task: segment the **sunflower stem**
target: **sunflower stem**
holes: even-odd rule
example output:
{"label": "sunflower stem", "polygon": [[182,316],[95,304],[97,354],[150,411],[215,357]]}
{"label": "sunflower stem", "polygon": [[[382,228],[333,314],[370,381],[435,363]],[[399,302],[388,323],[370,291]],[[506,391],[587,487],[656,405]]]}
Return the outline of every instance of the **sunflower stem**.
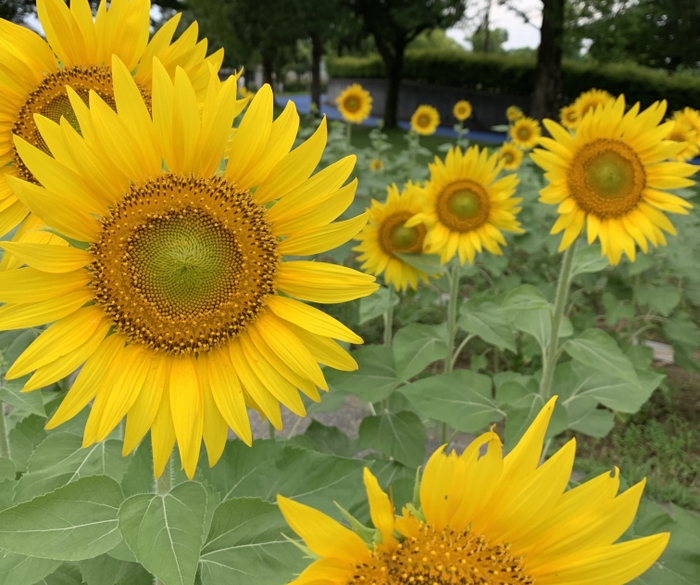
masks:
{"label": "sunflower stem", "polygon": [[[460,265],[455,262],[448,273],[448,277],[450,288],[448,303],[447,326],[447,347],[446,356],[444,362],[444,372],[449,374],[453,369],[453,359],[454,347],[457,325],[457,312],[459,296]],[[447,423],[442,423],[441,435],[443,444],[447,444],[448,432],[448,428]]]}
{"label": "sunflower stem", "polygon": [[10,459],[10,450],[8,434],[7,432],[4,408],[4,403],[0,400],[0,457],[6,458]]}
{"label": "sunflower stem", "polygon": [[346,124],[346,145],[349,150],[351,146],[352,127],[352,124],[348,121]]}
{"label": "sunflower stem", "polygon": [[564,253],[560,275],[557,286],[555,304],[551,319],[551,328],[550,339],[543,358],[543,371],[540,389],[540,394],[546,401],[550,396],[554,373],[559,356],[559,348],[558,344],[560,327],[563,316],[572,276],[573,261],[576,245],[575,240]]}
{"label": "sunflower stem", "polygon": [[268,438],[271,439],[275,439],[275,429],[271,422],[268,419]]}
{"label": "sunflower stem", "polygon": [[388,306],[384,316],[384,345],[388,347],[392,346],[392,339],[393,333],[392,329],[393,325],[393,295],[394,293],[392,285],[388,285]]}

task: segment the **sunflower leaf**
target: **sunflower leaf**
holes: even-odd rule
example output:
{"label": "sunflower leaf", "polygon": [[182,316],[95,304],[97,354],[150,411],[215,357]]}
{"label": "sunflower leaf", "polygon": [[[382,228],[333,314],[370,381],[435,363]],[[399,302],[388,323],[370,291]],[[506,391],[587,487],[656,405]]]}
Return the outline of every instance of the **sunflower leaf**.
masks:
{"label": "sunflower leaf", "polygon": [[436,275],[446,273],[448,270],[448,266],[440,264],[440,256],[433,254],[411,254],[397,253],[396,256],[404,262],[415,268],[424,272],[429,275]]}
{"label": "sunflower leaf", "polygon": [[516,352],[515,341],[515,335],[512,327],[499,307],[493,303],[483,303],[475,310],[467,310],[467,305],[462,305],[461,316],[458,323],[462,329],[479,337],[483,340],[502,349],[507,349],[513,352]]}
{"label": "sunflower leaf", "polygon": [[0,555],[0,583],[5,583],[15,585],[34,585],[56,570],[61,565],[61,561],[46,559],[42,559],[14,553],[6,552]]}
{"label": "sunflower leaf", "polygon": [[600,329],[587,329],[582,335],[577,338],[567,341],[563,346],[564,351],[573,359],[594,369],[616,378],[621,378],[636,385],[640,384],[637,374],[629,358],[625,355],[611,336]]}
{"label": "sunflower leaf", "polygon": [[360,313],[359,324],[361,325],[385,313],[391,306],[396,306],[399,302],[399,296],[391,293],[388,287],[381,287],[371,295],[360,300]]}
{"label": "sunflower leaf", "polygon": [[445,324],[436,325],[410,324],[397,332],[393,340],[393,352],[399,380],[405,381],[419,374],[430,364],[445,357],[447,350],[447,333]]}
{"label": "sunflower leaf", "polygon": [[609,261],[607,257],[602,255],[601,246],[597,244],[592,245],[577,247],[574,253],[572,272],[572,277],[584,273],[593,273],[601,271],[609,266]]}
{"label": "sunflower leaf", "polygon": [[404,411],[397,413],[386,411],[380,415],[367,417],[360,424],[359,432],[360,446],[367,448],[371,448],[390,457],[399,462],[410,467],[417,467],[422,464],[425,456],[425,429],[419,417],[411,411]]}

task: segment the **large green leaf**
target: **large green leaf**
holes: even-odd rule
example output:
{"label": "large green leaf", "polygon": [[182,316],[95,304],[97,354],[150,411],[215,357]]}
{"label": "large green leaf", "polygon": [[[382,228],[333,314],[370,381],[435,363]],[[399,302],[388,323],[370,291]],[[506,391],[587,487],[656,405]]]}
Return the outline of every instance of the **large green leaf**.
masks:
{"label": "large green leaf", "polygon": [[513,352],[516,351],[514,330],[501,309],[496,304],[487,302],[482,304],[475,310],[469,310],[467,305],[462,306],[460,318],[458,324],[464,330],[479,337],[485,341],[502,349],[507,349]]}
{"label": "large green leaf", "polygon": [[440,256],[433,254],[396,254],[401,260],[413,267],[424,272],[429,275],[437,275],[446,273],[448,271],[448,267],[440,263]]}
{"label": "large green leaf", "polygon": [[105,554],[94,558],[80,562],[80,568],[85,585],[153,585],[153,576],[143,567],[137,563],[133,562],[123,562]]}
{"label": "large green leaf", "polygon": [[310,439],[318,446],[316,450],[326,454],[349,458],[354,456],[359,451],[359,444],[356,439],[352,439],[336,426],[328,426],[323,424],[313,419],[303,436]]}
{"label": "large green leaf", "polygon": [[375,318],[384,314],[391,306],[395,306],[399,301],[399,297],[396,293],[392,294],[387,287],[381,287],[371,295],[360,300],[360,313],[359,324],[361,325]]}
{"label": "large green leaf", "polygon": [[411,324],[399,330],[395,335],[393,341],[393,351],[396,367],[397,375],[400,381],[405,381],[422,372],[429,364],[445,358],[447,350],[446,336],[447,334],[445,324],[436,325]]}
{"label": "large green leaf", "polygon": [[90,558],[106,552],[118,544],[121,539],[117,525],[117,512],[122,500],[122,492],[116,481],[106,476],[91,476],[76,481],[49,493],[0,512],[0,547],[18,553],[48,559],[75,561]]}
{"label": "large green leaf", "polygon": [[79,565],[77,563],[69,562],[64,562],[52,573],[37,583],[36,585],[84,585]]}
{"label": "large green leaf", "polygon": [[446,423],[454,429],[465,432],[477,432],[491,423],[502,419],[506,415],[498,407],[491,397],[491,381],[489,377],[467,370],[458,370],[453,372],[425,378],[404,386],[401,391],[419,412],[435,420]]}
{"label": "large green leaf", "polygon": [[582,397],[567,403],[565,406],[568,418],[568,427],[573,430],[593,437],[600,438],[605,437],[612,429],[614,425],[614,416],[612,412],[606,409],[601,409],[597,408],[597,400],[589,397]]}
{"label": "large green leaf", "polygon": [[266,440],[256,440],[251,448],[239,441],[230,441],[220,461],[212,469],[203,463],[199,471],[212,487],[219,492],[223,500],[244,497],[257,497],[274,502],[277,494],[311,505],[327,513],[335,510],[334,500],[343,505],[352,501],[361,482],[361,472],[363,465],[360,461],[342,458],[288,446],[281,442]]}
{"label": "large green leaf", "polygon": [[591,273],[598,272],[606,268],[610,265],[607,257],[602,255],[601,246],[597,244],[578,247],[575,251],[572,268],[572,276],[584,273]]}
{"label": "large green leaf", "polygon": [[293,579],[309,562],[298,548],[286,538],[292,537],[297,538],[288,527],[276,505],[256,498],[241,498],[224,501],[217,509],[205,544],[201,552],[201,575],[203,585],[218,585],[232,583],[239,585],[282,585]]}
{"label": "large green leaf", "polygon": [[[537,341],[543,352],[549,344],[551,337],[552,330],[551,313],[550,309],[534,309],[532,310],[524,310],[516,312],[513,317],[513,324],[518,330],[532,335]],[[559,331],[559,338],[562,339],[571,336],[573,332],[573,328],[571,323],[568,318],[564,316],[560,322]]]}
{"label": "large green leaf", "polygon": [[548,309],[553,306],[543,296],[539,289],[531,285],[526,284],[518,287],[509,293],[504,300],[502,304],[502,308],[512,314],[519,311],[528,311],[542,309]]}
{"label": "large green leaf", "polygon": [[359,432],[360,446],[374,449],[409,467],[417,467],[422,464],[425,456],[425,428],[417,415],[409,410],[396,413],[385,411],[381,415],[366,417],[360,424]]}
{"label": "large green leaf", "polygon": [[640,384],[635,370],[629,358],[625,355],[611,336],[600,329],[588,329],[579,337],[568,341],[564,344],[563,348],[573,359],[599,371],[614,377],[623,379],[631,383]]}
{"label": "large green leaf", "polygon": [[399,385],[400,381],[397,377],[393,354],[390,347],[369,345],[361,347],[351,353],[358,364],[358,370],[353,372],[344,372],[336,370],[327,370],[325,375],[329,386],[342,392],[352,393],[362,400],[369,402],[378,402],[388,397]]}
{"label": "large green leaf", "polygon": [[678,288],[669,284],[659,285],[650,285],[641,286],[637,290],[637,299],[640,305],[647,305],[663,316],[668,316],[679,303],[681,299]]}
{"label": "large green leaf", "polygon": [[29,459],[27,473],[19,480],[15,489],[15,502],[26,501],[86,476],[97,475],[106,475],[120,482],[127,465],[127,460],[121,456],[121,443],[112,439],[103,441],[86,448],[82,448],[82,437],[69,433],[55,433],[50,435],[39,445]]}
{"label": "large green leaf", "polygon": [[194,581],[204,536],[207,496],[205,488],[196,482],[188,482],[177,486],[168,493],[163,495],[140,494],[125,500],[119,511],[119,528],[127,544],[141,564],[165,585],[192,585]]}
{"label": "large green leaf", "polygon": [[683,312],[679,312],[671,319],[665,322],[663,326],[664,333],[671,342],[687,349],[694,351],[700,344],[700,330],[690,315]]}
{"label": "large green leaf", "polygon": [[41,392],[35,391],[25,393],[20,391],[25,382],[25,378],[17,380],[4,381],[0,387],[0,401],[5,402],[28,413],[45,417],[46,413]]}
{"label": "large green leaf", "polygon": [[39,336],[40,330],[32,329],[17,330],[0,332],[0,374],[4,374],[5,372],[34,340]]}
{"label": "large green leaf", "polygon": [[32,415],[19,422],[9,433],[10,451],[10,455],[18,471],[22,472],[26,471],[28,460],[38,444],[39,444],[46,438],[47,432],[43,429],[46,422],[45,418],[40,417],[36,415]]}
{"label": "large green leaf", "polygon": [[5,551],[0,551],[0,583],[11,585],[33,585],[48,575],[52,573],[61,565],[61,561],[37,558]]}

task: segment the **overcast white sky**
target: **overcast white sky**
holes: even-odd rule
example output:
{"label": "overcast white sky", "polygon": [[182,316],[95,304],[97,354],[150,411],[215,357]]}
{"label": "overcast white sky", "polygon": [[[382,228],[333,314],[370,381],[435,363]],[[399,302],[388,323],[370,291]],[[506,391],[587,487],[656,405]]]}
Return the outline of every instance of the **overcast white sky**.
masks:
{"label": "overcast white sky", "polygon": [[[508,31],[509,39],[504,45],[505,49],[514,49],[526,47],[535,48],[539,45],[540,36],[539,29],[541,22],[541,10],[542,4],[540,0],[511,0],[511,4],[528,15],[531,23],[526,25],[523,19],[512,11],[498,4],[497,0],[493,0],[490,16],[490,28],[502,28]],[[448,36],[463,44],[465,35],[469,36],[479,22],[466,22],[467,32],[462,28],[452,28],[447,31]],[[470,16],[476,11],[472,8],[467,11]],[[473,1],[471,4],[478,10],[479,6]],[[479,10],[479,15],[483,14]]]}

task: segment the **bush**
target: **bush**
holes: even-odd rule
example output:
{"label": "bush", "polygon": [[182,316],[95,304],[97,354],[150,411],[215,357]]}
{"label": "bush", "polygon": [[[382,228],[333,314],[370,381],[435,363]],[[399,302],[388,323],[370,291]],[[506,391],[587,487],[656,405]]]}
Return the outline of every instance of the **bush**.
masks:
{"label": "bush", "polygon": [[[535,71],[535,60],[527,57],[476,54],[460,51],[432,50],[408,51],[405,57],[404,78],[411,81],[516,95],[529,95],[533,91]],[[594,87],[606,90],[615,95],[624,94],[629,102],[640,101],[644,107],[658,100],[667,99],[671,111],[688,106],[700,109],[700,77],[674,75],[631,64],[598,64],[564,61],[562,69],[562,103],[569,103],[582,92]],[[373,55],[366,57],[344,57],[329,59],[328,72],[331,77],[384,77],[384,65],[379,55]]]}

